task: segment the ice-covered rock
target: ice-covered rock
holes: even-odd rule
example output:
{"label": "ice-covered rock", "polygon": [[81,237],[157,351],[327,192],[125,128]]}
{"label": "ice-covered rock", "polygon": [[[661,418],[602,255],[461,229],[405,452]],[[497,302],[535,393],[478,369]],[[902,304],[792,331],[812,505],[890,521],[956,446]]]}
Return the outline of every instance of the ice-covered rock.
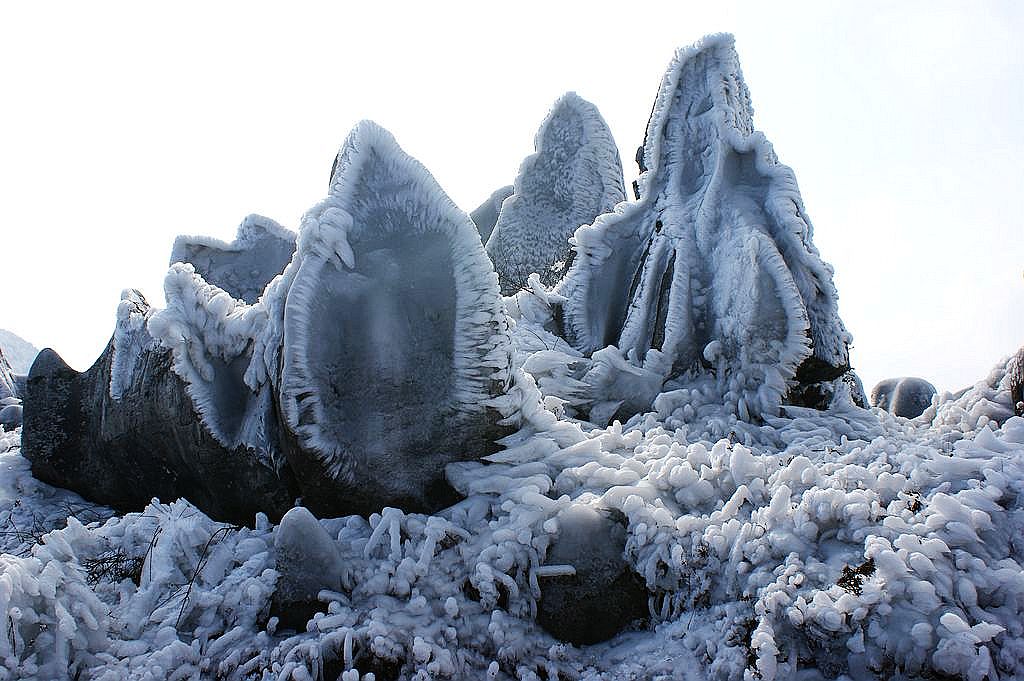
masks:
{"label": "ice-covered rock", "polygon": [[588,645],[609,639],[633,623],[646,620],[648,616],[648,594],[642,579],[634,572],[624,558],[627,535],[625,519],[620,513],[578,504],[561,511],[556,518],[559,533],[548,550],[544,565],[537,569],[541,590],[537,613],[537,622],[556,638],[578,645]]}
{"label": "ice-covered rock", "polygon": [[572,92],[559,99],[541,125],[535,139],[535,153],[524,160],[515,181],[513,195],[503,202],[494,229],[487,241],[487,252],[494,263],[503,295],[511,295],[526,287],[530,273],[538,273],[542,283],[549,287],[561,279],[571,264],[574,254],[568,240],[579,226],[592,223],[597,216],[608,211],[625,198],[620,157],[612,135],[596,107]]}
{"label": "ice-covered rock", "polygon": [[871,402],[873,406],[883,409],[897,416],[908,418],[915,418],[921,415],[928,407],[937,391],[933,385],[924,379],[915,377],[900,377],[886,379],[876,384],[871,393]]}
{"label": "ice-covered rock", "polygon": [[792,170],[778,162],[770,143],[753,128],[751,105],[730,36],[710,36],[693,47],[678,52],[663,81],[649,123],[641,161],[646,168],[638,183],[639,199],[602,216],[575,232],[577,258],[557,292],[568,298],[563,306],[564,332],[576,349],[589,353],[613,344],[634,365],[684,384],[712,374],[731,410],[745,418],[774,413],[794,385],[834,380],[849,370],[847,347],[851,339],[838,316],[832,270],[818,255]]}
{"label": "ice-covered rock", "polygon": [[333,539],[305,507],[294,507],[283,516],[274,538],[275,558],[275,569],[278,574],[270,615],[278,617],[282,627],[304,631],[306,622],[317,612],[326,610],[327,604],[319,600],[318,595],[321,591],[326,590],[337,593],[342,591],[346,575],[345,561]]}
{"label": "ice-covered rock", "polygon": [[504,200],[513,194],[514,185],[507,185],[494,191],[487,199],[471,212],[470,216],[477,228],[481,238],[482,243],[486,244],[496,224]]}
{"label": "ice-covered rock", "polygon": [[178,236],[173,245],[170,263],[185,262],[190,263],[204,280],[229,293],[233,297],[252,304],[259,298],[267,284],[283,271],[295,249],[295,234],[269,218],[254,214],[246,217],[238,228],[236,238],[230,243],[203,236]]}
{"label": "ice-covered rock", "polygon": [[21,426],[23,421],[23,407],[19,404],[10,404],[12,405],[0,406],[0,427],[9,431]]}
{"label": "ice-covered rock", "polygon": [[36,347],[16,334],[5,329],[0,329],[0,351],[4,354],[13,373],[17,375],[26,375],[39,350]]}
{"label": "ice-covered rock", "polygon": [[425,168],[403,152],[390,134],[370,121],[358,124],[339,152],[329,196],[303,217],[295,255],[282,278],[269,287],[264,299],[270,320],[255,349],[270,376],[280,367],[276,396],[288,436],[282,438],[285,454],[302,490],[304,504],[320,514],[369,512],[390,504],[408,510],[441,508],[454,499],[443,479],[442,466],[451,461],[477,458],[495,449],[494,441],[507,431],[496,401],[511,385],[511,342],[494,272],[470,218],[454,205]]}
{"label": "ice-covered rock", "polygon": [[156,497],[169,501],[184,497],[213,517],[230,522],[250,524],[259,510],[277,518],[292,505],[296,492],[260,454],[244,444],[225,446],[206,426],[183,381],[172,369],[173,353],[159,346],[137,318],[145,319],[149,307],[138,292],[126,291],[119,310],[118,328],[100,358],[84,374],[71,369],[51,348],[40,352],[29,374],[24,406],[23,453],[32,463],[33,474],[42,481],[76,491],[85,498],[125,510],[139,510]]}
{"label": "ice-covered rock", "polygon": [[1,348],[0,351],[0,399],[15,397],[14,398],[20,397],[16,378]]}

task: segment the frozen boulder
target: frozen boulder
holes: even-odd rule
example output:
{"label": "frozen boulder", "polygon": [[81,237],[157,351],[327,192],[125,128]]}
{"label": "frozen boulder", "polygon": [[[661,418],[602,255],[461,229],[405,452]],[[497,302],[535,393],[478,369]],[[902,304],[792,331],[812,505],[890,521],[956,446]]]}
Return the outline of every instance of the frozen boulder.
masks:
{"label": "frozen boulder", "polygon": [[183,496],[216,520],[250,525],[259,510],[277,519],[291,506],[296,494],[285,472],[277,471],[245,444],[227,448],[210,432],[188,394],[186,385],[172,369],[173,355],[153,339],[140,319],[145,319],[149,306],[136,291],[124,292],[116,332],[99,359],[83,374],[72,369],[50,348],[37,356],[29,374],[24,404],[22,452],[31,463],[34,476],[47,483],[73,490],[90,500],[124,510],[139,510],[156,497],[168,502]]}
{"label": "frozen boulder", "polygon": [[18,404],[12,404],[0,407],[0,427],[6,430],[12,430],[22,425],[23,417],[23,407]]}
{"label": "frozen boulder", "polygon": [[294,507],[284,515],[275,535],[275,566],[278,576],[271,606],[270,614],[279,618],[281,626],[305,632],[305,624],[315,613],[326,610],[326,604],[317,599],[321,590],[340,592],[346,579],[345,563],[335,542],[309,510],[303,507]]}
{"label": "frozen boulder", "polygon": [[389,133],[369,121],[355,127],[339,153],[328,197],[303,217],[295,256],[282,277],[269,287],[263,299],[270,319],[256,345],[256,356],[264,358],[264,372],[274,377],[283,426],[282,449],[301,489],[304,504],[320,515],[375,511],[388,504],[408,511],[441,509],[456,498],[442,476],[445,463],[473,459],[495,451],[494,441],[507,433],[496,400],[511,387],[512,343],[494,272],[470,218],[454,205],[423,166],[403,152]]}
{"label": "frozen boulder", "polygon": [[595,106],[573,93],[568,93],[559,99],[541,125],[535,140],[535,153],[524,160],[515,181],[513,194],[503,202],[493,231],[487,241],[487,251],[498,274],[502,295],[512,295],[526,287],[530,273],[538,273],[542,283],[550,287],[561,279],[571,264],[574,254],[568,241],[579,226],[592,223],[597,216],[610,210],[625,198],[621,163],[617,147],[605,122]]}
{"label": "frozen boulder", "polygon": [[633,571],[623,556],[627,535],[624,516],[614,511],[576,504],[557,515],[558,535],[548,550],[544,565],[539,569],[541,593],[537,614],[538,623],[554,637],[578,645],[587,645],[607,640],[632,624],[648,618],[648,594],[642,579]]}
{"label": "frozen boulder", "polygon": [[713,379],[727,406],[743,419],[775,414],[793,387],[837,379],[849,370],[848,348],[851,338],[838,315],[831,267],[823,262],[811,239],[812,231],[791,169],[779,163],[769,142],[753,126],[751,105],[731,36],[711,36],[694,46],[678,52],[663,80],[648,126],[641,162],[646,169],[637,184],[639,199],[601,216],[575,233],[577,259],[556,292],[567,298],[562,308],[564,332],[571,345],[588,354],[612,345],[629,362],[665,379],[676,378],[679,388]]}
{"label": "frozen boulder", "polygon": [[513,194],[514,185],[507,185],[496,190],[469,215],[476,226],[481,238],[482,243],[486,243],[492,232],[496,223],[504,200]]}
{"label": "frozen boulder", "polygon": [[295,249],[295,234],[269,218],[253,214],[246,217],[238,228],[236,238],[230,243],[204,236],[180,236],[175,240],[170,260],[171,264],[182,262],[190,263],[206,281],[229,293],[233,297],[254,304],[268,283],[283,271]]}
{"label": "frozen boulder", "polygon": [[915,418],[921,415],[930,405],[933,397],[937,392],[935,387],[929,382],[923,379],[914,377],[889,378],[879,382],[873,389],[871,395],[872,406],[878,407],[895,415],[907,418]]}

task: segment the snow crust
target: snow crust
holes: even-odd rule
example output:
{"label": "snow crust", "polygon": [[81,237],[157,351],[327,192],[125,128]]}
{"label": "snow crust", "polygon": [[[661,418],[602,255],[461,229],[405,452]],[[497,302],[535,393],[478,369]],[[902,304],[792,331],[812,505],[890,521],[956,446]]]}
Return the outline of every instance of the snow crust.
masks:
{"label": "snow crust", "polygon": [[751,103],[730,36],[713,36],[677,53],[663,81],[648,126],[643,155],[646,170],[637,183],[638,202],[625,203],[575,232],[577,259],[556,292],[564,297],[565,333],[574,347],[588,355],[612,344],[636,370],[664,378],[677,377],[684,386],[713,373],[733,411],[744,415],[775,414],[803,362],[812,356],[837,376],[848,367],[847,346],[851,339],[838,316],[831,268],[819,258],[792,171],[779,163],[769,142],[753,128]]}
{"label": "snow crust", "polygon": [[487,241],[487,252],[495,266],[503,294],[511,295],[524,287],[531,273],[537,273],[542,283],[549,286],[558,282],[568,269],[574,256],[568,241],[579,226],[593,222],[597,216],[610,210],[625,198],[621,162],[616,144],[607,125],[594,105],[570,92],[560,98],[543,121],[535,139],[535,153],[522,162],[511,196],[503,202],[493,231]]}
{"label": "snow crust", "polygon": [[273,220],[263,216],[252,214],[245,218],[238,228],[236,238],[228,243],[206,236],[179,236],[173,245],[170,263],[189,262],[205,280],[228,292],[232,296],[251,304],[256,302],[268,283],[283,271],[295,249],[296,235]]}

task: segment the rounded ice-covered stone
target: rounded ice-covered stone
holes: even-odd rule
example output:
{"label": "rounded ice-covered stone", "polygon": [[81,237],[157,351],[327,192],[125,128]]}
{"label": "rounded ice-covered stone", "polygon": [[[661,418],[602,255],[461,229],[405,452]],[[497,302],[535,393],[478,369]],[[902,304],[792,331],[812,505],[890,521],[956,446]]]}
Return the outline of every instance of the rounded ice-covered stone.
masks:
{"label": "rounded ice-covered stone", "polygon": [[22,425],[23,417],[23,407],[19,403],[0,407],[0,426],[7,430],[12,430]]}
{"label": "rounded ice-covered stone", "polygon": [[275,534],[275,568],[278,573],[270,614],[277,617],[284,627],[304,631],[304,625],[315,613],[326,609],[326,604],[317,599],[321,590],[342,591],[346,573],[345,564],[335,542],[309,510],[303,507],[294,507],[283,516]]}
{"label": "rounded ice-covered stone", "polygon": [[915,418],[923,413],[930,405],[933,397],[937,392],[935,387],[925,379],[914,377],[887,378],[875,385],[871,394],[871,402],[873,406],[883,409],[897,416],[908,418]]}
{"label": "rounded ice-covered stone", "polygon": [[543,577],[540,581],[541,593],[537,616],[538,623],[554,637],[578,645],[587,645],[607,640],[635,622],[646,619],[648,615],[647,592],[642,580],[630,567],[623,556],[627,535],[624,517],[613,511],[579,504],[564,510],[557,516],[558,534],[547,553],[544,566],[571,566],[574,573]]}

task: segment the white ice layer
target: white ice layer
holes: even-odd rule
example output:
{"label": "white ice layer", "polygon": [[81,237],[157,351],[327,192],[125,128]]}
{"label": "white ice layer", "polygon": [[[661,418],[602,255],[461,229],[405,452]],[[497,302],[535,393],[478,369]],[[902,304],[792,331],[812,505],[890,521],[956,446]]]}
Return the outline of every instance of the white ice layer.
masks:
{"label": "white ice layer", "polygon": [[314,451],[334,477],[348,480],[355,466],[383,465],[383,459],[408,448],[408,441],[429,442],[439,427],[455,435],[464,419],[482,413],[510,383],[510,342],[496,279],[472,222],[445,194],[428,171],[401,150],[389,133],[371,122],[362,122],[352,131],[338,155],[329,196],[303,217],[295,256],[282,277],[269,286],[264,300],[271,322],[255,346],[265,368],[277,367],[276,348],[283,347],[279,393],[283,416],[306,450]]}
{"label": "white ice layer", "polygon": [[487,252],[495,266],[503,294],[510,295],[525,287],[531,273],[538,273],[543,284],[551,286],[562,278],[571,263],[573,254],[568,241],[579,225],[590,224],[599,215],[609,211],[625,198],[621,162],[616,144],[597,108],[574,93],[568,93],[559,99],[542,123],[535,139],[535,153],[524,160],[515,181],[513,195],[503,202],[495,226],[487,242]]}
{"label": "white ice layer", "polygon": [[620,206],[574,234],[578,256],[558,292],[567,298],[564,308],[566,332],[575,347],[588,353],[613,344],[634,365],[664,376],[684,376],[683,382],[712,371],[736,411],[750,414],[775,413],[799,365],[812,354],[830,367],[846,367],[849,336],[838,317],[832,272],[816,251],[792,170],[778,163],[770,144],[753,128],[749,98],[730,36],[713,36],[676,54],[661,86],[648,127],[643,157],[648,168],[638,181],[640,200]]}
{"label": "white ice layer", "polygon": [[[908,678],[1015,679],[1024,668],[1024,559],[1019,540],[1024,528],[1024,419],[1006,415],[1007,366],[956,399],[941,400],[931,417],[912,421],[849,406],[825,412],[786,406],[786,415],[740,432],[747,444],[713,436],[706,427],[716,416],[687,420],[688,401],[648,416],[629,428],[582,429],[539,405],[524,404],[524,426],[488,464],[452,464],[448,473],[468,498],[433,517],[386,509],[378,515],[321,520],[314,554],[336,553],[344,571],[338,587],[318,592],[325,608],[301,632],[283,631],[266,615],[277,580],[275,546],[291,541],[259,516],[254,529],[220,526],[183,501],[89,525],[75,521],[0,558],[0,664],[9,678],[145,679],[149,678],[318,679],[328,670],[365,681],[369,671],[390,665],[406,678],[581,679],[657,678],[716,679],[878,679],[897,668]],[[611,506],[628,517],[627,560],[648,584],[651,624],[586,649],[559,643],[538,628],[533,618],[544,579],[569,570],[564,563],[546,565],[546,552],[559,531],[558,513],[580,504]],[[33,479],[14,439],[1,440],[0,516],[42,535],[71,499]]]}
{"label": "white ice layer", "polygon": [[195,269],[206,281],[251,304],[256,302],[268,283],[283,271],[295,249],[296,235],[273,220],[263,216],[253,214],[246,217],[238,228],[236,238],[228,243],[210,237],[198,236],[179,236],[173,245],[170,263],[185,262],[192,264]]}

